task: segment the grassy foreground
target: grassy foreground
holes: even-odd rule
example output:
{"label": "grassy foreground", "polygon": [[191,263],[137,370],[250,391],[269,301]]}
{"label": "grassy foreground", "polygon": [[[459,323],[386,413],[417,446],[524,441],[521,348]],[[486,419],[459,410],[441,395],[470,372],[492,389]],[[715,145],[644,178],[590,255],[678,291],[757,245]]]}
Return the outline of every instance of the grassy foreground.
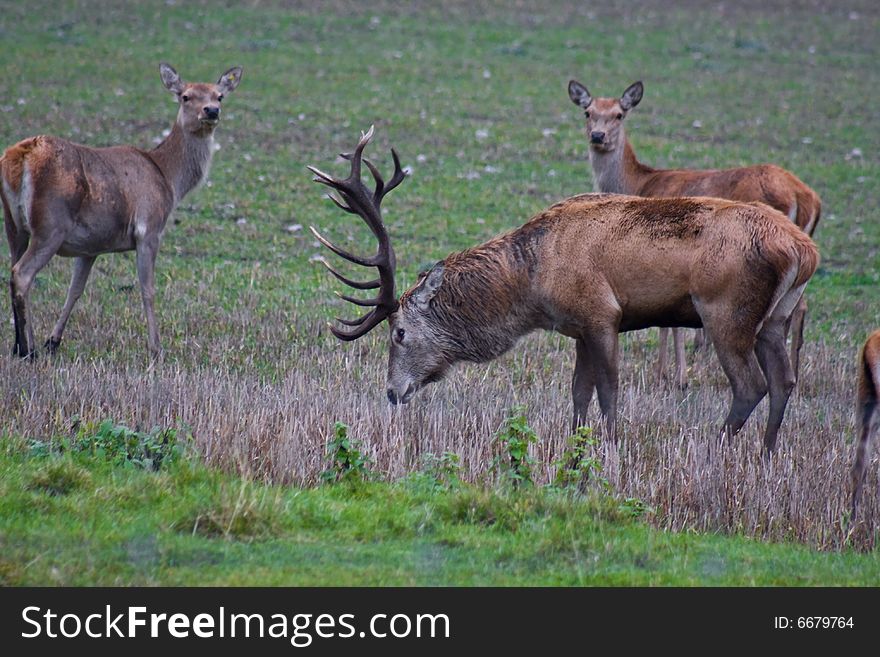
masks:
{"label": "grassy foreground", "polygon": [[582,495],[546,487],[504,491],[439,480],[423,471],[396,483],[335,484],[311,489],[265,485],[198,465],[192,459],[180,459],[156,472],[113,464],[103,457],[78,453],[38,455],[7,439],[0,462],[0,585],[699,585],[865,585],[880,582],[880,557],[849,552],[822,554],[799,545],[766,543],[745,538],[657,531],[637,518],[633,508],[601,493]]}

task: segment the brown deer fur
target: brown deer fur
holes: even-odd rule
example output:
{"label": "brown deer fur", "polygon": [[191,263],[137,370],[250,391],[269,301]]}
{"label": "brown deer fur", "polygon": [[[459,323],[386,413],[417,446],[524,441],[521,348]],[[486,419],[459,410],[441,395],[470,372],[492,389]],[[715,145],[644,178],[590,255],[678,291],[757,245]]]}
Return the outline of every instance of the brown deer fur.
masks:
{"label": "brown deer fur", "polygon": [[[574,426],[583,424],[594,389],[613,436],[618,388],[618,333],[655,326],[705,327],[712,339],[733,391],[733,402],[724,424],[727,435],[736,434],[769,389],[770,407],[764,438],[765,450],[772,451],[795,378],[785,347],[785,326],[819,261],[816,245],[781,213],[761,203],[740,203],[714,198],[647,198],[587,193],[558,203],[513,231],[439,261],[393,304],[386,298],[394,283],[355,284],[355,288],[381,288],[378,298],[358,303],[378,307],[390,324],[390,342],[387,394],[392,403],[407,403],[424,384],[439,380],[456,361],[484,362],[503,354],[522,336],[536,329],[555,330],[576,340],[577,356],[573,380]],[[342,256],[366,266],[389,267],[390,244],[376,202],[371,204],[360,177],[360,156],[373,130],[362,138],[352,159],[352,175],[341,181],[314,169],[318,181],[335,188],[343,196],[338,205],[365,218],[379,241],[381,258]],[[376,318],[374,312],[359,320],[343,322],[351,327]],[[385,189],[376,169],[371,165],[379,190]]]}
{"label": "brown deer fur", "polygon": [[[569,84],[569,94],[572,101],[584,110],[586,118],[586,132],[590,143],[589,155],[597,191],[651,197],[707,196],[747,202],[761,201],[784,213],[803,231],[812,236],[821,213],[821,203],[817,194],[789,171],[771,164],[720,170],[656,169],[639,162],[625,132],[623,122],[628,112],[640,102],[643,92],[642,82],[633,83],[619,98],[593,98],[584,86],[572,79]],[[806,301],[801,301],[792,321],[791,362],[797,375],[806,309]],[[675,346],[677,381],[680,387],[686,386],[684,347],[678,330],[672,329]],[[661,329],[660,354],[657,366],[658,373],[665,376],[667,329]]]}
{"label": "brown deer fur", "polygon": [[876,330],[868,337],[861,351],[859,363],[856,416],[859,435],[851,476],[852,490],[851,520],[855,520],[859,501],[864,483],[867,465],[870,454],[872,437],[877,431],[878,418],[876,412],[878,405],[878,385],[880,385],[880,330]]}
{"label": "brown deer fur", "polygon": [[52,136],[38,136],[26,139],[7,149],[0,160],[0,193],[12,262],[10,285],[15,331],[14,353],[26,358],[35,355],[33,329],[27,313],[27,297],[36,275],[55,254],[75,258],[73,275],[64,308],[45,346],[51,353],[57,349],[72,308],[81,295],[97,255],[135,249],[151,354],[157,355],[161,347],[153,309],[155,260],[166,221],[177,203],[207,175],[213,151],[213,134],[220,117],[220,100],[239,85],[241,68],[230,69],[214,84],[184,83],[170,65],[162,64],[159,69],[166,88],[178,97],[179,113],[168,137],[151,152],[128,146],[93,148]]}

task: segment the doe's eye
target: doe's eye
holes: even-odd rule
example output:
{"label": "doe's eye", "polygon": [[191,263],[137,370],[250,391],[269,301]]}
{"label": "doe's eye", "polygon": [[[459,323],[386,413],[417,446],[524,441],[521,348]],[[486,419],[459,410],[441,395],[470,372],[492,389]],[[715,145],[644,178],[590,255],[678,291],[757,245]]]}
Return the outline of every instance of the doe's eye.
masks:
{"label": "doe's eye", "polygon": [[589,111],[585,111],[585,116],[587,119],[591,119],[592,118],[590,113]]}
{"label": "doe's eye", "polygon": [[623,118],[623,114],[622,113],[618,113],[617,115],[617,119],[620,120]]}
{"label": "doe's eye", "polygon": [[183,102],[187,102],[191,99],[190,98],[189,96],[184,94],[184,95],[180,96]]}
{"label": "doe's eye", "polygon": [[224,97],[222,94],[218,96],[218,102],[222,102],[224,98]]}
{"label": "doe's eye", "polygon": [[396,335],[396,339],[401,342],[404,338],[405,334],[405,329],[401,328],[397,328],[395,333]]}

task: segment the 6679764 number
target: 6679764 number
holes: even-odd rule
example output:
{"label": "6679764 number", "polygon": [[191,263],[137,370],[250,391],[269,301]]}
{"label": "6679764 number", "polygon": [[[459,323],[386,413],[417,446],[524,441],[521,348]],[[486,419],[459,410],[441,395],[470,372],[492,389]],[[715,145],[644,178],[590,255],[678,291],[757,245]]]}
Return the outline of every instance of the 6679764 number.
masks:
{"label": "6679764 number", "polygon": [[853,617],[815,616],[801,616],[796,618],[792,618],[781,616],[774,617],[774,629],[852,629],[854,626]]}

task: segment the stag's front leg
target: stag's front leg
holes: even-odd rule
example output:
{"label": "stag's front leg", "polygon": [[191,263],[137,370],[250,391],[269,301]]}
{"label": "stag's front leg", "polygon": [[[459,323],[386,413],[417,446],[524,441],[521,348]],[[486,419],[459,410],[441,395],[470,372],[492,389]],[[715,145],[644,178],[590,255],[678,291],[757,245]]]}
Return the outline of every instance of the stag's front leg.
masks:
{"label": "stag's front leg", "polygon": [[159,243],[158,236],[150,235],[136,242],[137,268],[148,332],[148,345],[151,357],[156,358],[161,354],[161,348],[154,309],[155,283],[154,269]]}
{"label": "stag's front leg", "polygon": [[61,341],[64,329],[75,304],[81,296],[85,286],[96,257],[92,256],[89,257],[79,257],[75,259],[72,276],[66,300],[60,316],[49,338],[44,345],[50,354],[56,353]]}
{"label": "stag's front leg", "polygon": [[572,426],[572,432],[576,433],[577,429],[585,424],[589,405],[592,398],[596,383],[594,368],[586,345],[582,339],[576,339],[576,362],[572,382],[572,392],[574,411]]}
{"label": "stag's front leg", "polygon": [[618,386],[618,335],[616,326],[611,330],[604,328],[599,332],[584,337],[584,341],[594,369],[597,394],[601,412],[605,419],[606,435],[612,440],[616,440],[616,417]]}

